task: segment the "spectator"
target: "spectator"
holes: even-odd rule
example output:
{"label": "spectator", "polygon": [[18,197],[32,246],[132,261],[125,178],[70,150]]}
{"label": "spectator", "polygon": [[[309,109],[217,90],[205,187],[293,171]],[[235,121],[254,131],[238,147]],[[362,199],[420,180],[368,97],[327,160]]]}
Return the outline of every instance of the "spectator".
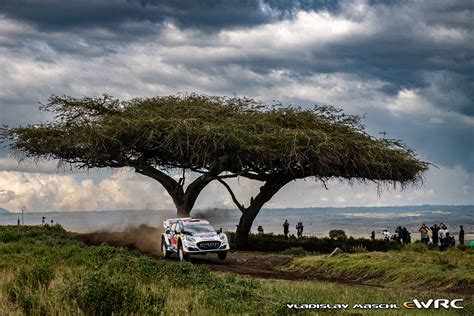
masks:
{"label": "spectator", "polygon": [[370,235],[371,240],[375,240],[375,231],[372,231]]}
{"label": "spectator", "polygon": [[439,228],[438,235],[439,241],[441,245],[444,245],[446,241],[444,240],[449,233],[449,232],[446,225],[443,223],[440,224],[440,230]]}
{"label": "spectator", "polygon": [[460,225],[459,238],[459,244],[465,245],[464,244],[464,232],[463,225]]}
{"label": "spectator", "polygon": [[389,234],[388,230],[384,229],[386,230],[383,230],[383,234],[384,238],[385,241],[389,241],[390,239],[390,232]]}
{"label": "spectator", "polygon": [[402,239],[404,244],[408,244],[409,242],[409,233],[407,229],[405,228],[407,227],[403,227],[402,229],[401,236],[402,234]]}
{"label": "spectator", "polygon": [[435,224],[430,228],[432,232],[432,238],[433,244],[438,245],[439,241],[438,237],[438,233],[440,228],[437,224]]}
{"label": "spectator", "polygon": [[285,239],[288,239],[289,229],[289,224],[287,219],[285,219],[285,221],[283,225],[284,231]]}
{"label": "spectator", "polygon": [[419,230],[421,237],[421,241],[425,243],[426,245],[429,241],[429,237],[428,232],[429,231],[428,227],[424,224],[422,224],[422,225],[419,229]]}
{"label": "spectator", "polygon": [[264,233],[264,231],[263,226],[258,226],[257,230],[259,235],[263,235]]}
{"label": "spectator", "polygon": [[401,226],[398,226],[395,231],[396,236],[396,240],[399,242],[401,242],[402,235],[401,237],[402,230]]}

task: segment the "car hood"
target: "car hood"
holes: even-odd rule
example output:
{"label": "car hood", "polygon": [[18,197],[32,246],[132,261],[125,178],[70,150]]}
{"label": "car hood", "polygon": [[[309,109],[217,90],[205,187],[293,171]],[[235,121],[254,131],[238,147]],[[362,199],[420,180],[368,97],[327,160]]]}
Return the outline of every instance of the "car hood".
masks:
{"label": "car hood", "polygon": [[206,238],[217,237],[218,235],[217,233],[213,232],[204,232],[202,233],[194,233],[190,235],[193,237]]}

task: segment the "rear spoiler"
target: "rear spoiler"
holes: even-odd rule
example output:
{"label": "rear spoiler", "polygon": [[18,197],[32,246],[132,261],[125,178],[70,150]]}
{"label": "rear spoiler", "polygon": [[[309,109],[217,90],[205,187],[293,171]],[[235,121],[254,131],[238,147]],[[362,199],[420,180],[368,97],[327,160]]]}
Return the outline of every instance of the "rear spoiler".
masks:
{"label": "rear spoiler", "polygon": [[164,228],[166,229],[170,228],[171,225],[176,222],[180,220],[190,220],[191,218],[189,217],[187,218],[174,218],[165,220],[163,223]]}

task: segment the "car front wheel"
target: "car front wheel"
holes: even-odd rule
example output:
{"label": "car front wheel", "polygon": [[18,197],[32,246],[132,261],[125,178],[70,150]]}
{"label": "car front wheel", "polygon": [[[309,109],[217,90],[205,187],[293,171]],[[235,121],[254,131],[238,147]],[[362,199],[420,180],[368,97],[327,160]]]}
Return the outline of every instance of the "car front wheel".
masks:
{"label": "car front wheel", "polygon": [[178,256],[180,261],[187,261],[189,257],[187,253],[183,250],[183,247],[181,243],[180,242],[178,249]]}
{"label": "car front wheel", "polygon": [[164,239],[162,239],[161,244],[161,249],[163,257],[168,258],[169,258],[171,254],[172,253],[167,250],[167,248],[166,243]]}
{"label": "car front wheel", "polygon": [[225,260],[227,256],[227,251],[223,251],[225,252],[218,252],[218,258],[221,260]]}

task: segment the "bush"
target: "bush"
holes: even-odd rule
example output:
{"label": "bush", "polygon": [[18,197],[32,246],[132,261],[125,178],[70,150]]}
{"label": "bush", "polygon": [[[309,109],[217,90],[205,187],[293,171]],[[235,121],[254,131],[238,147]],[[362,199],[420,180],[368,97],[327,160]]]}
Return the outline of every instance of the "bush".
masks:
{"label": "bush", "polygon": [[354,253],[367,253],[368,251],[366,247],[362,245],[358,245],[353,247],[351,252]]}
{"label": "bush", "polygon": [[428,251],[428,247],[425,243],[418,241],[412,244],[408,244],[403,247],[403,250],[415,252],[422,253]]}
{"label": "bush", "polygon": [[158,293],[150,291],[143,292],[138,289],[136,280],[128,275],[116,275],[104,269],[92,272],[88,271],[72,278],[68,284],[63,290],[63,297],[67,300],[74,300],[78,308],[86,314],[95,315],[129,314],[134,313],[160,313],[164,305],[166,296],[162,293]]}
{"label": "bush", "polygon": [[[357,239],[350,237],[344,240],[340,240],[327,238],[307,237],[296,239],[290,239],[286,240],[283,235],[277,235],[267,234],[261,235],[249,234],[249,245],[247,250],[252,251],[282,252],[288,249],[301,247],[304,251],[309,252],[330,253],[337,247],[341,248],[345,253],[350,253],[363,247],[368,251],[379,251],[400,250],[403,246],[396,241],[385,241],[380,239],[374,240],[361,238]],[[235,233],[228,233],[230,242],[232,243],[235,237]]]}
{"label": "bush", "polygon": [[19,271],[15,273],[13,280],[6,284],[6,292],[9,300],[16,305],[28,315],[33,310],[40,312],[46,308],[41,305],[38,296],[39,288],[47,289],[54,276],[54,269],[46,262],[34,263],[31,267],[22,267]]}
{"label": "bush", "polygon": [[332,239],[340,240],[344,240],[348,238],[347,237],[344,230],[331,230],[329,233],[329,237]]}
{"label": "bush", "polygon": [[236,277],[232,275],[224,275],[226,276],[216,278],[212,283],[208,285],[208,289],[204,295],[204,304],[208,307],[212,308],[222,314],[250,311],[253,307],[252,307],[256,301],[256,289],[260,288],[260,283],[253,279],[244,279]]}
{"label": "bush", "polygon": [[27,268],[23,267],[19,270],[15,276],[15,279],[18,284],[22,286],[26,286],[35,289],[39,288],[41,286],[47,288],[54,277],[54,270],[50,263],[44,262],[34,263],[31,268]]}
{"label": "bush", "polygon": [[304,256],[308,253],[302,248],[304,247],[294,247],[287,249],[282,252],[284,254],[289,255],[300,256]]}

